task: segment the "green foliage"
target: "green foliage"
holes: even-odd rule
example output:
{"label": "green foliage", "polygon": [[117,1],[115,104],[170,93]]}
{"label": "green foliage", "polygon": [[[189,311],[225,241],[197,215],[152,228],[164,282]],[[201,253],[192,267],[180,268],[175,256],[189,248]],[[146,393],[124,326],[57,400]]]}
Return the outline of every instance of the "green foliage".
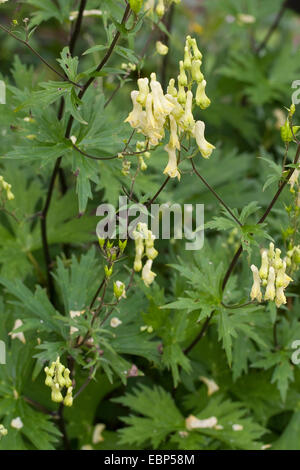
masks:
{"label": "green foliage", "polygon": [[[268,36],[281,0],[244,0],[204,1],[200,12],[191,2],[165,2],[166,14],[160,19],[156,10],[145,12],[145,1],[137,0],[126,2],[88,0],[81,19],[82,2],[70,0],[26,0],[16,9],[13,1],[1,4],[1,79],[5,85],[6,103],[0,105],[0,347],[5,344],[6,364],[0,363],[0,422],[9,432],[0,439],[0,450],[51,450],[91,448],[99,450],[151,449],[166,450],[257,450],[261,449],[300,450],[300,371],[295,343],[300,340],[299,259],[288,264],[286,272],[293,280],[285,290],[286,303],[249,299],[253,281],[251,265],[261,267],[261,253],[272,241],[283,259],[299,244],[299,181],[288,182],[291,170],[297,170],[299,109],[291,107],[291,100],[298,96],[299,53],[294,46],[297,40],[297,13],[289,8]],[[145,140],[149,159],[137,151],[144,136],[125,121],[132,107],[130,93],[137,89],[136,80],[155,74],[166,92],[169,78],[176,78],[186,35],[197,37],[211,106],[205,112],[196,106],[192,109],[195,120],[205,120],[205,137],[216,147],[209,159],[202,159],[192,135],[180,134],[181,151],[177,153],[181,179],[165,177],[167,157],[165,147],[172,132],[167,119],[164,136],[155,147]],[[154,281],[147,287],[143,281],[147,273],[134,272],[135,243],[129,238],[123,245],[118,239],[98,240],[96,229],[98,222],[97,207],[104,202],[118,208],[119,196],[127,196],[134,203],[204,204],[205,220],[195,231],[205,230],[204,246],[197,250],[186,250],[185,239],[157,237],[154,245],[159,254],[153,261]],[[51,399],[51,390],[46,386],[44,368],[59,356],[62,364],[70,369],[74,401],[71,407],[61,406]],[[161,58],[154,45],[158,39],[169,45],[169,54]],[[199,421],[212,419],[216,424],[200,427]],[[118,285],[124,286],[123,296],[116,295]],[[167,9],[173,4],[172,22]],[[190,427],[191,420],[199,426]]]}

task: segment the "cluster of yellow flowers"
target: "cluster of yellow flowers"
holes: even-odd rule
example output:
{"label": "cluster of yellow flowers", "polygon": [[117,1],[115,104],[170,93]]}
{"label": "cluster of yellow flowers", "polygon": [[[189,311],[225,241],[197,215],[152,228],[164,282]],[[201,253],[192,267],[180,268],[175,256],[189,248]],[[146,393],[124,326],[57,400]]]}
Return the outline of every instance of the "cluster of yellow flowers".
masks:
{"label": "cluster of yellow flowers", "polygon": [[292,273],[297,270],[300,264],[300,245],[297,245],[292,248],[287,252],[287,256],[285,260],[286,261],[286,265],[289,269],[291,273]]}
{"label": "cluster of yellow flowers", "polygon": [[[51,396],[52,401],[58,403],[63,402],[65,406],[71,407],[73,403],[73,399],[72,392],[73,391],[72,382],[70,378],[70,370],[60,363],[60,358],[58,357],[56,361],[51,363],[51,367],[45,367],[46,377],[45,384],[50,387],[52,391]],[[62,396],[62,391],[65,386],[67,390],[65,397]]]}
{"label": "cluster of yellow flowers", "polygon": [[284,294],[284,291],[292,280],[293,279],[286,274],[287,261],[280,258],[281,250],[277,248],[274,250],[274,244],[270,242],[269,250],[263,249],[261,255],[261,266],[259,270],[255,265],[251,265],[251,269],[253,274],[253,284],[250,295],[251,299],[260,302],[262,301],[262,297],[261,286],[266,287],[264,296],[264,300],[268,300],[272,301],[275,299],[276,306],[279,307],[283,304],[286,304],[286,298]]}
{"label": "cluster of yellow flowers", "polygon": [[6,428],[1,424],[0,425],[0,441],[2,437],[6,436],[8,432]]}
{"label": "cluster of yellow flowers", "polygon": [[[143,171],[147,170],[147,165],[144,160],[144,158],[150,158],[150,153],[147,149],[147,143],[144,141],[139,141],[137,142],[136,143],[136,153],[138,157],[139,168]],[[122,153],[118,153],[118,158],[122,160],[122,169],[121,171],[124,176],[127,176],[130,172],[131,166],[131,162],[127,159],[126,159]]]}
{"label": "cluster of yellow flowers", "polygon": [[[135,242],[135,248],[136,252],[134,264],[134,270],[139,273],[142,269],[142,278],[146,286],[149,287],[152,282],[153,282],[156,275],[155,273],[151,271],[153,261],[156,257],[158,255],[158,251],[154,247],[154,243],[155,237],[149,229],[145,223],[139,223],[135,231],[133,231],[133,235]],[[142,263],[142,258],[145,252],[147,260],[143,268]]]}
{"label": "cluster of yellow flowers", "polygon": [[[178,91],[175,87],[175,79],[170,80],[166,94],[164,94],[161,84],[157,81],[155,72],[151,74],[150,87],[148,78],[140,78],[137,82],[139,90],[132,91],[131,96],[133,108],[126,120],[132,127],[145,136],[149,146],[157,146],[164,137],[166,127],[170,132],[169,142],[164,148],[168,154],[169,160],[164,172],[172,178],[176,177],[180,180],[180,175],[177,165],[177,159],[176,150],[181,150],[180,137],[184,133],[195,139],[201,154],[205,158],[209,158],[214,148],[204,137],[205,125],[204,121],[195,121],[192,110],[194,101],[201,109],[205,109],[210,105],[210,101],[205,92],[206,82],[201,71],[202,55],[198,48],[196,40],[188,36],[184,50],[184,60],[179,62],[180,70],[178,77]],[[192,88],[195,82],[197,86],[194,99]]]}
{"label": "cluster of yellow flowers", "polygon": [[167,9],[172,3],[176,3],[176,4],[180,3],[181,0],[158,0],[156,5],[156,0],[147,0],[144,6],[144,10],[153,13],[154,10],[158,16],[161,17],[164,15]]}
{"label": "cluster of yellow flowers", "polygon": [[12,200],[14,199],[14,195],[11,190],[11,184],[7,183],[4,179],[2,175],[0,175],[0,194],[2,190],[2,189],[6,192],[6,196],[8,200]]}

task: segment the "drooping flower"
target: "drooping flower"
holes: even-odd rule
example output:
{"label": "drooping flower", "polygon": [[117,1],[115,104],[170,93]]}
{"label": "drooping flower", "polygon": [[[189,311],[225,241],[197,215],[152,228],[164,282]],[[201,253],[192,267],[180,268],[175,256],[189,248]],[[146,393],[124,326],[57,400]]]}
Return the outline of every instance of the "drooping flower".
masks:
{"label": "drooping flower", "polygon": [[9,333],[12,339],[18,339],[24,344],[26,344],[26,340],[23,332],[14,333],[13,331],[23,326],[23,324],[22,320],[18,319],[17,319],[14,324],[13,330]]}
{"label": "drooping flower", "polygon": [[12,420],[10,424],[12,428],[19,430],[23,428],[24,425],[20,417],[17,417]]}
{"label": "drooping flower", "polygon": [[151,271],[153,261],[152,259],[148,259],[143,268],[142,273],[142,278],[146,286],[149,287],[155,279],[156,275],[153,271]]}
{"label": "drooping flower", "polygon": [[275,297],[275,271],[273,267],[272,266],[269,268],[268,281],[265,293],[264,300],[269,300],[273,301]]}
{"label": "drooping flower", "polygon": [[185,421],[186,429],[190,431],[194,429],[198,429],[213,428],[216,426],[218,421],[216,417],[212,416],[212,417],[206,419],[202,419],[202,420],[197,418],[193,415],[190,415]]}
{"label": "drooping flower", "polygon": [[161,41],[157,41],[156,44],[156,50],[158,54],[162,55],[166,55],[168,54],[168,50],[169,50],[168,46],[162,43]]}
{"label": "drooping flower", "polygon": [[204,135],[205,129],[205,123],[202,121],[197,121],[194,128],[194,134],[198,147],[203,158],[209,158],[212,152],[215,148],[215,147],[206,140]]}
{"label": "drooping flower", "polygon": [[196,104],[202,109],[206,109],[211,103],[210,99],[207,96],[205,92],[205,88],[207,83],[206,80],[202,80],[198,85],[197,87],[196,96]]}
{"label": "drooping flower", "polygon": [[168,154],[169,158],[168,163],[165,169],[164,170],[164,174],[166,174],[170,177],[173,178],[177,177],[179,181],[181,176],[177,166],[176,148],[171,146],[169,144],[164,147],[164,148]]}
{"label": "drooping flower", "polygon": [[261,282],[259,274],[258,269],[255,265],[251,265],[251,269],[253,274],[253,284],[250,295],[250,298],[253,300],[257,299],[259,303],[262,299],[262,295],[260,286]]}

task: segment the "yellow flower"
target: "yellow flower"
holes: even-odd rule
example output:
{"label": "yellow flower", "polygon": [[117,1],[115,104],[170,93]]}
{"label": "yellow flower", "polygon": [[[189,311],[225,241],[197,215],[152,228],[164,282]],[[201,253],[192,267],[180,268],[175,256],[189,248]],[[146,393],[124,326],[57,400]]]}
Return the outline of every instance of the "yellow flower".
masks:
{"label": "yellow flower", "polygon": [[177,166],[176,148],[169,145],[169,144],[164,147],[164,148],[168,154],[169,158],[168,164],[164,170],[164,174],[166,174],[170,177],[173,178],[177,177],[179,181],[181,176]]}
{"label": "yellow flower", "polygon": [[206,140],[204,135],[205,129],[205,123],[202,121],[197,121],[195,125],[193,133],[195,137],[198,147],[203,158],[209,158],[212,152],[215,148],[215,147]]}
{"label": "yellow flower", "polygon": [[156,274],[155,273],[151,271],[153,260],[149,259],[148,259],[143,268],[142,273],[142,278],[146,286],[149,287],[154,280],[156,276]]}
{"label": "yellow flower", "polygon": [[253,284],[250,295],[251,299],[253,300],[257,299],[259,303],[262,299],[262,295],[260,286],[261,282],[259,274],[258,269],[255,265],[251,265],[251,269],[253,274]]}
{"label": "yellow flower", "polygon": [[166,55],[168,54],[168,50],[169,50],[168,46],[162,43],[161,41],[157,41],[156,44],[156,50],[158,54],[162,55]]}

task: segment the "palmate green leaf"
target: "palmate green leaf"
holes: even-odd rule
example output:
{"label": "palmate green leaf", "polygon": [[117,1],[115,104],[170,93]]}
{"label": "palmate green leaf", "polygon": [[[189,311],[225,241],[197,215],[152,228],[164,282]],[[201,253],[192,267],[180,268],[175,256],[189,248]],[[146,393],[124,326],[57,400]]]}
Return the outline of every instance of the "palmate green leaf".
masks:
{"label": "palmate green leaf", "polygon": [[231,315],[229,309],[221,309],[217,319],[218,325],[219,342],[221,340],[226,353],[229,366],[231,366],[232,360],[232,353],[233,339],[238,337],[240,332],[244,334],[249,338],[259,345],[266,346],[264,341],[257,332],[251,318],[251,313],[256,312],[259,307],[249,306],[234,310]]}
{"label": "palmate green leaf", "polygon": [[180,412],[177,408],[170,394],[161,387],[156,387],[150,388],[142,385],[131,393],[127,393],[125,396],[113,399],[113,401],[127,407],[132,411],[141,416],[141,417],[134,415],[122,418],[127,427],[119,430],[120,440],[120,444],[139,445],[150,442],[156,449],[171,433],[184,428],[184,419]]}
{"label": "palmate green leaf", "polygon": [[297,409],[290,419],[290,421],[280,437],[272,444],[272,450],[300,450],[300,443],[299,439],[300,427],[300,411]]}
{"label": "palmate green leaf", "polygon": [[40,91],[34,91],[31,93],[29,98],[15,109],[15,113],[25,108],[36,107],[34,106],[46,108],[64,96],[65,97],[70,93],[73,88],[72,84],[66,81],[61,82],[59,81],[50,81],[46,82],[42,82],[38,85],[44,90]]}
{"label": "palmate green leaf", "polygon": [[53,331],[62,336],[66,337],[66,331],[60,322],[55,319],[59,314],[50,302],[45,291],[38,286],[34,294],[19,280],[13,282],[3,278],[0,278],[0,282],[7,290],[11,294],[18,299],[16,305],[22,306],[23,310],[40,319],[47,328],[51,331]]}
{"label": "palmate green leaf", "polygon": [[76,311],[80,311],[86,308],[90,303],[97,288],[100,283],[101,275],[101,263],[99,259],[96,255],[96,251],[93,246],[86,254],[83,254],[79,260],[73,255],[70,262],[67,267],[61,258],[57,258],[57,269],[54,275],[57,285],[62,297],[65,309],[65,314],[69,315],[71,310]]}
{"label": "palmate green leaf", "polygon": [[205,228],[207,228],[219,230],[229,230],[237,227],[238,224],[232,219],[227,218],[223,217],[219,217],[215,216],[212,221],[206,223],[204,227]]}
{"label": "palmate green leaf", "polygon": [[39,0],[26,0],[26,4],[27,3],[37,8],[37,11],[33,11],[32,14],[33,18],[30,23],[31,26],[38,25],[53,18],[57,20],[61,23],[68,18],[71,6],[72,6],[72,0],[58,0],[58,4],[50,0],[43,0],[42,2]]}
{"label": "palmate green leaf", "polygon": [[255,361],[251,366],[261,368],[267,370],[275,366],[271,380],[271,383],[275,383],[280,393],[282,401],[285,402],[288,389],[289,383],[294,381],[294,374],[293,367],[290,362],[291,357],[289,351],[278,351],[274,352],[266,350],[261,352],[262,358]]}
{"label": "palmate green leaf", "polygon": [[[250,415],[249,411],[242,403],[229,400],[224,398],[221,393],[210,398],[207,406],[202,410],[193,410],[194,415],[200,419],[206,419],[215,416],[222,428],[218,430],[213,428],[205,428],[194,430],[191,432],[200,433],[212,437],[217,440],[224,443],[231,449],[257,450],[261,449],[263,443],[259,440],[266,431],[262,426],[255,422]],[[232,426],[236,424],[240,425],[242,429],[238,431],[234,430]]]}
{"label": "palmate green leaf", "polygon": [[[8,434],[0,440],[0,450],[54,450],[60,438],[61,434],[50,418],[50,417],[37,411],[32,408],[21,398],[17,400],[12,396],[9,402],[6,402],[7,411],[3,413],[0,412],[0,418],[2,418],[2,423],[8,430]],[[11,426],[11,421],[16,418],[20,418],[23,424],[22,428],[18,430]]]}
{"label": "palmate green leaf", "polygon": [[82,104],[81,100],[78,97],[74,89],[75,88],[72,88],[71,93],[66,96],[65,100],[66,106],[66,110],[80,123],[88,126],[88,122],[84,120],[79,110],[79,109]]}
{"label": "palmate green leaf", "polygon": [[73,170],[76,175],[76,191],[78,198],[78,205],[79,213],[82,214],[85,212],[87,206],[88,200],[93,198],[93,195],[91,187],[91,183],[92,181],[96,183],[98,182],[97,167],[97,162],[88,159],[81,155],[76,152],[76,158],[74,154],[73,163]]}
{"label": "palmate green leaf", "polygon": [[70,53],[69,47],[65,47],[62,51],[61,54],[61,58],[57,60],[63,70],[68,78],[73,81],[76,81],[78,67],[79,61],[78,62],[78,57],[72,57]]}

